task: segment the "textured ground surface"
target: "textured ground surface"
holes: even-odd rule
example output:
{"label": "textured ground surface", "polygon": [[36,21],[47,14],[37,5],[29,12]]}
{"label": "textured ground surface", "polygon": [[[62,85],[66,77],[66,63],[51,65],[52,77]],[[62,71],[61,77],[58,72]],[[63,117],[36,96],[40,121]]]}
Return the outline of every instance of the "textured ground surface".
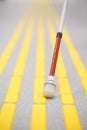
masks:
{"label": "textured ground surface", "polygon": [[63,2],[62,0],[57,1],[55,0],[30,0],[1,0],[0,3],[0,130],[87,130],[87,35],[87,0],[69,0],[69,1],[63,34],[63,38],[61,44],[60,50],[59,57],[57,64],[55,80],[56,84],[57,84],[55,96],[53,99],[44,99],[42,92],[45,80],[47,79],[49,72],[52,55],[53,50],[55,43],[55,38],[58,28],[60,20],[60,16]]}

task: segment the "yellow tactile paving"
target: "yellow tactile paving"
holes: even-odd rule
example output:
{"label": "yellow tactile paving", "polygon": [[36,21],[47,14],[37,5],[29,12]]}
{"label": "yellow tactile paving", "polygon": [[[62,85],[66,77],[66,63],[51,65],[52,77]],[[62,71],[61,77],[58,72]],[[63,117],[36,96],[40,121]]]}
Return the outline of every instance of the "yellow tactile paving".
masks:
{"label": "yellow tactile paving", "polygon": [[44,62],[45,54],[44,41],[44,33],[43,24],[41,20],[38,24],[39,25],[38,28],[38,35],[37,46],[37,50],[36,54],[37,52],[36,57],[36,64],[35,75],[36,79],[37,77],[41,77],[44,78],[45,74],[45,67],[44,69],[45,65]]}
{"label": "yellow tactile paving", "polygon": [[[46,98],[42,96],[44,95],[42,93],[44,83],[45,71],[45,59],[44,40],[44,33],[43,22],[39,19],[40,20],[38,24],[38,38],[37,43],[36,62],[35,77],[34,84],[33,102],[36,104],[32,106],[32,112],[31,117],[30,130],[45,130],[47,129],[47,125],[46,114],[47,116],[46,110],[46,106],[42,104],[46,103]],[[8,104],[11,102],[17,102],[18,100],[19,95],[22,81],[22,76],[23,76],[29,49],[33,30],[33,25],[34,25],[33,21],[30,22],[29,27],[26,34],[25,40],[22,47],[13,75],[9,86],[5,100],[6,103],[7,101],[7,104],[4,104],[0,112],[0,130],[11,130],[15,112],[16,108],[16,105],[12,104]],[[82,129],[79,117],[75,106],[72,105],[70,105],[75,103],[72,93],[68,79],[67,74],[63,61],[62,53],[60,51],[59,54],[57,66],[56,70],[58,78],[58,88],[60,93],[60,97],[62,104],[65,104],[62,108],[64,118],[65,128],[67,130],[82,130]],[[87,79],[86,81],[87,76],[85,72],[86,72],[81,62],[80,64],[80,60],[76,51],[77,50],[74,50],[70,53],[74,53],[74,56],[76,56],[75,60],[73,60],[79,62],[75,64],[75,66],[76,68],[79,63],[81,68],[81,73],[78,68],[78,74],[82,74],[81,82],[84,87],[84,89],[87,95],[86,83]],[[53,25],[48,21],[49,32],[51,41],[52,42],[52,46],[54,49],[54,46],[56,38],[56,34],[54,30]],[[8,58],[11,54],[12,48],[11,48],[9,49],[8,50]],[[73,47],[70,44],[68,50],[73,49],[70,47]],[[69,41],[69,37],[67,33],[67,38]],[[55,13],[54,18],[56,18],[56,14]],[[5,61],[4,64],[6,64]],[[10,54],[9,52],[10,50]]]}
{"label": "yellow tactile paving", "polygon": [[47,129],[46,126],[46,106],[42,105],[33,105],[32,110],[31,124],[31,126],[30,130],[46,130]]}
{"label": "yellow tactile paving", "polygon": [[10,57],[12,52],[15,47],[20,36],[22,31],[27,18],[27,15],[24,15],[20,21],[17,27],[16,28],[16,29],[13,35],[8,44],[6,48],[1,56],[0,61],[0,76],[2,74],[5,67],[9,58]]}
{"label": "yellow tactile paving", "polygon": [[5,102],[10,102],[8,103],[13,102],[17,102],[18,100],[19,95],[22,81],[22,78],[20,77],[13,77],[11,80],[8,91],[7,92],[6,99],[5,97]]}
{"label": "yellow tactile paving", "polygon": [[81,82],[84,90],[87,96],[87,78],[83,78],[85,79],[81,79]]}
{"label": "yellow tactile paving", "polygon": [[[74,65],[79,77],[82,78],[87,78],[87,72],[83,64],[77,51],[75,48],[73,43],[66,29],[64,27],[63,34],[63,39],[66,46],[69,52],[69,53]],[[55,20],[54,21],[57,26],[59,23],[59,18],[55,10],[52,8],[53,12],[55,13],[56,17],[54,17]],[[86,94],[87,94],[87,88],[85,84],[85,83],[82,82],[82,80],[81,80],[82,86]]]}
{"label": "yellow tactile paving", "polygon": [[60,94],[61,102],[64,104],[74,104],[74,102],[75,102],[73,98],[72,91],[71,91],[69,83],[67,79],[60,79],[62,78],[58,79],[58,86]]}
{"label": "yellow tactile paving", "polygon": [[61,52],[59,52],[58,60],[56,68],[56,73],[57,71],[58,78],[67,78],[67,74],[65,69],[62,56]]}
{"label": "yellow tactile paving", "polygon": [[31,41],[33,31],[34,25],[33,21],[31,20],[29,24],[28,29],[26,33],[25,39],[24,40],[23,45],[21,49],[20,55],[19,55],[17,63],[15,69],[13,73],[12,79],[11,79],[9,87],[7,93],[5,100],[5,102],[17,102],[18,100],[18,98],[20,90],[22,79],[22,77],[24,73],[24,71],[26,64],[28,54]]}
{"label": "yellow tactile paving", "polygon": [[79,118],[77,111],[75,107],[76,106],[67,105],[62,107],[64,119],[65,125],[66,130],[82,130],[81,124]]}
{"label": "yellow tactile paving", "polygon": [[34,87],[33,100],[34,103],[45,103],[46,101],[45,97],[43,97],[43,95],[42,90],[43,92],[44,79],[40,78],[36,79],[35,79],[34,83]]}
{"label": "yellow tactile paving", "polygon": [[[75,48],[74,47],[74,46],[68,35],[69,34],[65,31],[67,30],[64,30],[64,39],[65,43],[70,55],[72,60],[77,72],[79,77],[82,78],[87,78],[87,74],[86,69],[85,69],[83,64],[82,61],[81,61],[79,56]],[[87,95],[87,86],[86,86],[84,81],[84,84],[82,80],[81,79],[82,86],[84,90],[84,91]]]}
{"label": "yellow tactile paving", "polygon": [[83,64],[78,54],[78,53],[75,48],[73,43],[72,42],[72,41],[69,36],[69,35],[65,29],[64,30],[64,34],[63,38],[65,42],[65,44],[68,50],[74,65],[76,69],[79,76],[79,77],[83,78],[87,78],[87,74],[86,69],[85,69]]}
{"label": "yellow tactile paving", "polygon": [[[57,66],[56,65],[57,69],[56,72],[58,76],[58,85],[60,96],[61,102],[64,104],[74,104],[74,102],[75,102],[73,98],[72,91],[71,91],[69,82],[67,78],[67,73],[64,65],[62,55],[60,51],[59,55],[59,59],[57,60],[59,60]],[[54,46],[56,37],[55,38],[56,34],[52,25],[49,21],[48,23],[49,27],[48,25],[50,35],[51,41],[53,45],[51,46]]]}
{"label": "yellow tactile paving", "polygon": [[39,21],[38,26],[39,24],[38,29],[38,33],[37,48],[36,63],[35,76],[34,87],[33,102],[36,103],[45,103],[46,101],[45,97],[43,97],[42,90],[43,92],[44,81],[45,73],[45,69],[44,60],[45,56],[44,45],[44,32],[43,25],[42,21]]}
{"label": "yellow tactile paving", "polygon": [[0,130],[11,130],[12,129],[12,125],[13,121],[16,108],[16,105],[12,104],[4,104],[2,107],[1,111],[0,112]]}

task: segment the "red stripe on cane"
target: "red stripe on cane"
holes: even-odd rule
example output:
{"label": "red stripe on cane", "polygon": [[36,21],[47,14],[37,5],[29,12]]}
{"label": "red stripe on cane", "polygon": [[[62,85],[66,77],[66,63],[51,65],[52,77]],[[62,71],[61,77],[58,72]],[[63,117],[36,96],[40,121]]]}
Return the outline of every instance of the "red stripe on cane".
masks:
{"label": "red stripe on cane", "polygon": [[49,76],[50,75],[54,76],[55,74],[56,65],[58,57],[59,49],[60,47],[61,37],[57,36],[56,38],[56,42],[53,55],[51,66],[50,72]]}

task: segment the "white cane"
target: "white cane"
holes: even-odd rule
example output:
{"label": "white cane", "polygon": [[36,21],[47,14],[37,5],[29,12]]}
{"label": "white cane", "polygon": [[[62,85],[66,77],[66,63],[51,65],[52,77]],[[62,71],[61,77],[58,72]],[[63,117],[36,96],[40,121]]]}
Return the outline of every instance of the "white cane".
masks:
{"label": "white cane", "polygon": [[58,32],[56,36],[56,41],[54,51],[51,65],[50,72],[48,77],[48,81],[44,84],[43,93],[44,96],[50,98],[54,97],[56,88],[56,85],[54,81],[54,77],[56,68],[56,65],[58,57],[59,50],[62,37],[62,34],[64,22],[66,12],[68,0],[64,0],[64,1],[61,17],[60,24]]}

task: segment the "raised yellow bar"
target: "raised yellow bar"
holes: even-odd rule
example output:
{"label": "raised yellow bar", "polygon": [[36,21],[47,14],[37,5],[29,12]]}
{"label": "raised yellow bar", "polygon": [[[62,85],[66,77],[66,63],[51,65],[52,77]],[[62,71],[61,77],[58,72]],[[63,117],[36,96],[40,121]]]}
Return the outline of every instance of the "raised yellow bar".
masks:
{"label": "raised yellow bar", "polygon": [[72,42],[69,36],[69,35],[65,29],[64,28],[64,33],[63,38],[65,42],[64,42],[68,50],[74,65],[79,76],[79,77],[83,78],[87,78],[87,73],[85,68],[76,50],[73,43]]}
{"label": "raised yellow bar", "polygon": [[82,130],[81,124],[79,118],[77,111],[75,107],[75,106],[66,105],[62,107],[64,119],[65,126],[66,130]]}
{"label": "raised yellow bar", "polygon": [[28,28],[26,32],[25,38],[20,52],[16,66],[14,71],[13,76],[23,76],[25,67],[26,65],[26,63],[29,51],[31,41],[34,29],[34,23],[32,18],[29,23]]}
{"label": "raised yellow bar", "polygon": [[58,87],[60,95],[61,102],[64,104],[74,104],[75,103],[72,93],[69,83],[67,79],[58,79]]}
{"label": "raised yellow bar", "polygon": [[32,20],[31,20],[29,24],[28,29],[26,33],[25,39],[24,40],[23,45],[21,49],[20,55],[19,55],[17,63],[14,71],[13,74],[9,87],[7,93],[5,100],[5,102],[17,102],[18,100],[20,89],[21,88],[22,76],[23,76],[26,64],[27,58],[29,51],[31,41],[32,35],[34,24]]}
{"label": "raised yellow bar", "polygon": [[46,130],[47,129],[46,126],[46,106],[44,105],[34,105],[32,108],[31,122],[31,125],[30,130]]}
{"label": "raised yellow bar", "polygon": [[38,28],[38,37],[37,44],[38,42],[37,46],[36,61],[35,74],[34,87],[33,102],[36,103],[45,103],[46,101],[45,97],[43,97],[43,89],[44,83],[45,71],[45,67],[44,63],[45,59],[45,53],[44,49],[45,51],[44,46],[44,33],[43,24],[41,20],[40,20],[38,24],[39,25]]}
{"label": "raised yellow bar", "polygon": [[44,67],[44,62],[43,64],[44,59],[42,57],[41,61],[40,59],[37,59],[36,64],[35,76],[36,78],[40,78],[40,77],[44,79],[45,75],[45,74],[44,70],[45,72]]}
{"label": "raised yellow bar", "polygon": [[84,90],[87,96],[87,78],[85,79],[81,79],[81,82]]}
{"label": "raised yellow bar", "polygon": [[56,70],[58,78],[67,78],[67,73],[64,65],[61,51],[59,53],[57,67],[56,65]]}
{"label": "raised yellow bar", "polygon": [[43,89],[44,83],[44,79],[40,78],[36,78],[38,79],[35,79],[34,84],[34,88],[33,101],[35,103],[45,103],[46,102],[46,98],[44,97],[43,96]]}
{"label": "raised yellow bar", "polygon": [[12,104],[4,104],[0,112],[0,130],[11,130],[12,129],[12,125],[13,121],[16,108],[16,105]]}
{"label": "raised yellow bar", "polygon": [[12,37],[7,46],[2,55],[0,59],[0,76],[2,74],[5,67],[9,58],[10,58],[12,52],[17,43],[18,39],[20,36],[23,29],[24,25],[26,21],[26,18],[28,17],[24,16],[23,16],[16,29]]}
{"label": "raised yellow bar", "polygon": [[9,88],[7,92],[6,99],[5,97],[5,102],[10,102],[8,103],[12,102],[13,102],[13,103],[18,101],[18,98],[20,93],[20,89],[22,81],[22,78],[20,77],[16,77],[12,78],[10,83]]}
{"label": "raised yellow bar", "polygon": [[38,26],[39,24],[38,29],[38,34],[37,47],[36,61],[35,77],[37,78],[38,77],[43,77],[44,79],[45,73],[45,67],[44,63],[45,55],[44,56],[45,52],[44,49],[45,51],[44,44],[44,34],[43,25],[42,21],[39,21]]}

